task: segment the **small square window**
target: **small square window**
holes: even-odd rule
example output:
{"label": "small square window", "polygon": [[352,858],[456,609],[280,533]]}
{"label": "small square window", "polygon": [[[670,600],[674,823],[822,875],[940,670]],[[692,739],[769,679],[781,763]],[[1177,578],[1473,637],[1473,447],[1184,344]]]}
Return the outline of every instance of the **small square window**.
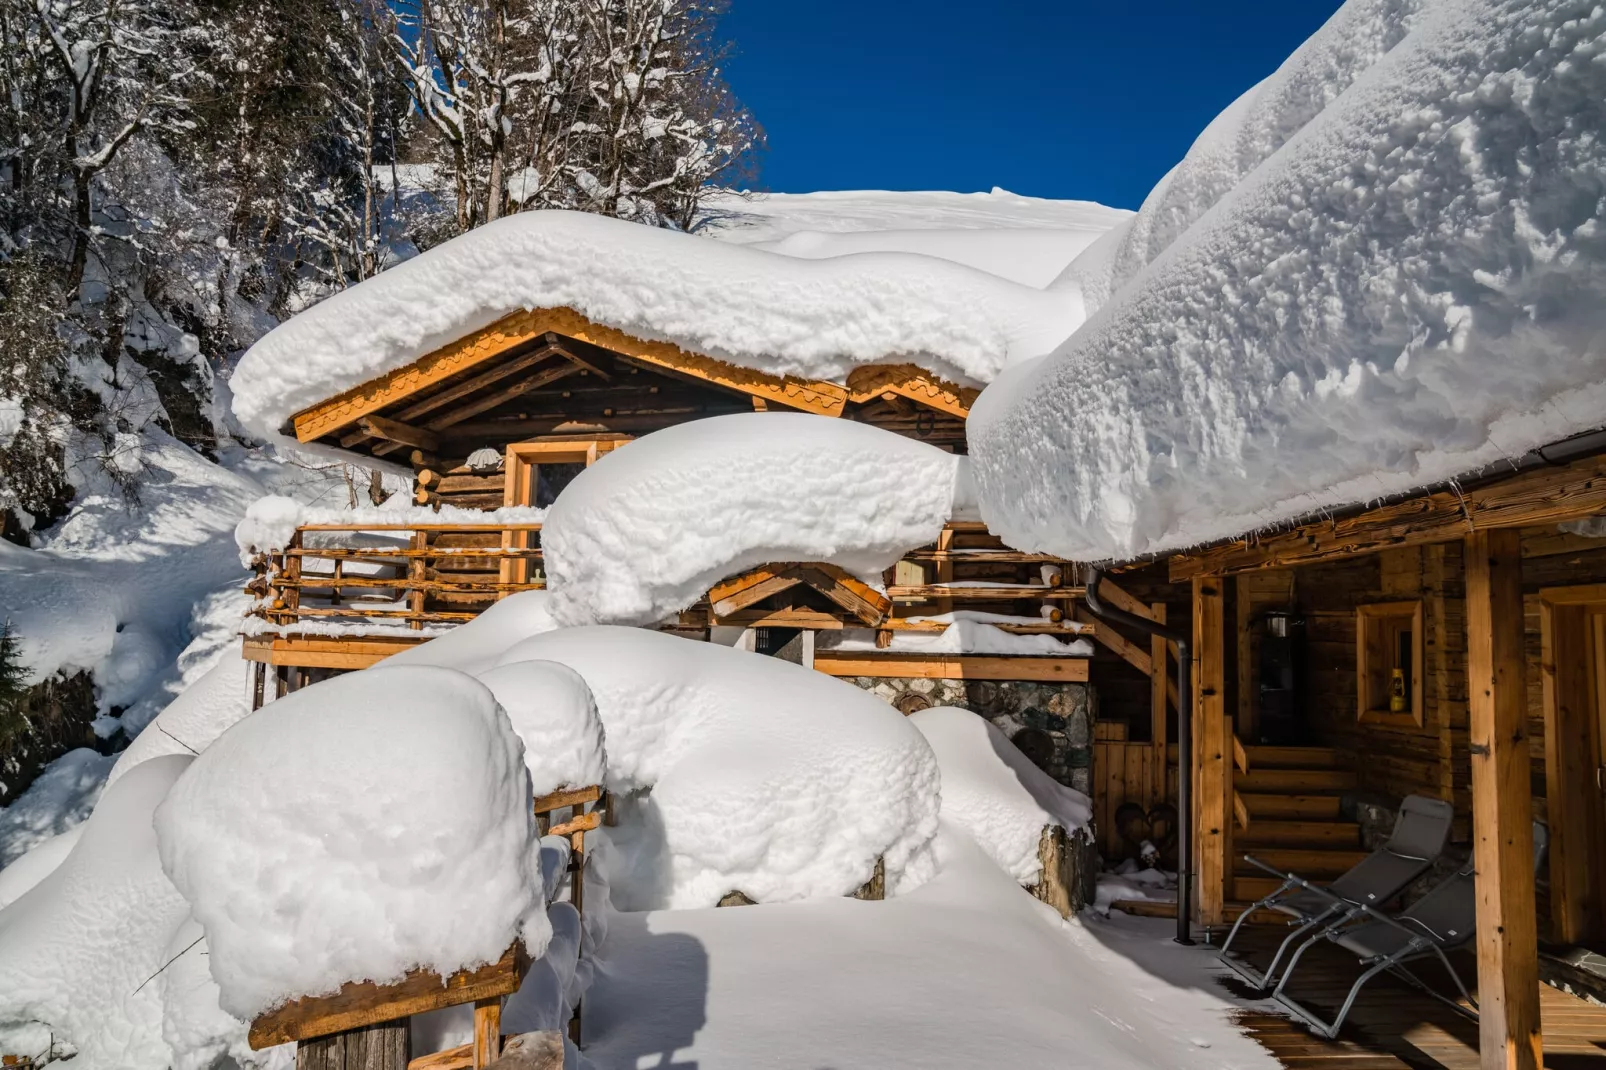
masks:
{"label": "small square window", "polygon": [[1424,720],[1423,681],[1423,610],[1421,601],[1364,604],[1357,608],[1357,694],[1359,720],[1365,722],[1421,726]]}

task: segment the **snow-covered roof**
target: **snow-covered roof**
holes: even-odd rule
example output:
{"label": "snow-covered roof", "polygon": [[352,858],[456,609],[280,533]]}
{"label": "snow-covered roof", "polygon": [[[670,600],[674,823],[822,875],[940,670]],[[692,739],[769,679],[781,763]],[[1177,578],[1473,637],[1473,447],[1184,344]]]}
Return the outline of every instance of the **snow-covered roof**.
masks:
{"label": "snow-covered roof", "polygon": [[966,428],[985,519],[1008,543],[1088,560],[1126,558],[1203,543],[1454,478],[1606,422],[1606,72],[1601,46],[1606,14],[1560,0],[1515,5],[1485,0],[1351,0],[1273,75],[1222,113],[1128,223],[1103,237],[1067,269],[1064,281],[1100,309],[1050,357],[1012,368],[980,395]]}
{"label": "snow-covered roof", "polygon": [[606,218],[559,211],[518,213],[474,230],[315,305],[276,328],[246,353],[231,380],[235,413],[249,430],[270,437],[293,413],[415,360],[519,310],[569,308],[606,327],[765,373],[840,382],[857,366],[907,361],[963,386],[988,383],[1009,360],[1046,353],[1082,321],[1081,301],[1073,291],[1046,292],[944,259],[910,253],[864,253],[815,261]]}

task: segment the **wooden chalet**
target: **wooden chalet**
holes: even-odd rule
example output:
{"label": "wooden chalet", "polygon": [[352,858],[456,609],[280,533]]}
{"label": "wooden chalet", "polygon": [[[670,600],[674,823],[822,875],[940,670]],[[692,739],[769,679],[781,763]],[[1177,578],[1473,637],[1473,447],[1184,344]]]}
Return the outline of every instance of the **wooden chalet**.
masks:
{"label": "wooden chalet", "polygon": [[[1313,879],[1336,877],[1378,843],[1374,821],[1412,793],[1449,801],[1457,814],[1450,853],[1475,863],[1478,911],[1475,949],[1479,1021],[1457,1030],[1409,987],[1387,987],[1359,1012],[1351,1038],[1332,1044],[1263,1020],[1254,1029],[1288,1065],[1538,1067],[1606,1064],[1606,1011],[1542,986],[1541,981],[1601,1000],[1606,993],[1606,639],[1606,538],[1595,538],[1606,503],[1606,435],[1597,432],[1552,445],[1497,473],[1292,527],[1110,570],[1127,594],[1159,605],[1191,638],[1193,922],[1216,932],[1278,883],[1241,861],[1246,852]],[[1176,718],[1156,718],[1134,681],[1102,684],[1097,801],[1104,815],[1127,801],[1146,807],[1176,795]],[[1350,955],[1312,1001],[1340,999],[1359,969]],[[1548,824],[1549,858],[1534,876],[1532,819]],[[1420,1026],[1433,1036],[1415,1049],[1399,1039]],[[1133,902],[1134,913],[1167,909]]]}
{"label": "wooden chalet", "polygon": [[[641,435],[687,421],[737,412],[795,411],[864,422],[955,452],[964,451],[964,419],[978,391],[943,380],[909,363],[860,366],[841,383],[774,376],[606,327],[566,308],[518,311],[394,370],[297,412],[282,429],[297,439],[412,468],[414,503],[493,510],[506,506],[546,506],[583,467]],[[900,631],[941,632],[944,623],[916,619],[959,608],[1010,614],[1003,631],[1101,640],[1105,656],[1149,673],[1152,651],[1092,622],[1073,577],[1054,557],[1011,550],[978,523],[954,521],[935,544],[916,550],[886,574],[885,590],[874,590],[827,562],[777,562],[718,583],[670,627],[697,638],[720,637],[768,654],[798,640],[814,668],[843,677],[1086,683],[1091,660],[1084,656],[930,655],[898,651],[892,637]],[[287,545],[260,551],[251,589],[259,598],[243,649],[256,669],[258,702],[270,685],[279,694],[325,674],[362,668],[478,614],[507,594],[544,586],[539,525],[487,517],[484,523],[465,523],[456,511],[441,523],[306,524]],[[817,632],[859,629],[876,637],[871,650],[814,650]]]}

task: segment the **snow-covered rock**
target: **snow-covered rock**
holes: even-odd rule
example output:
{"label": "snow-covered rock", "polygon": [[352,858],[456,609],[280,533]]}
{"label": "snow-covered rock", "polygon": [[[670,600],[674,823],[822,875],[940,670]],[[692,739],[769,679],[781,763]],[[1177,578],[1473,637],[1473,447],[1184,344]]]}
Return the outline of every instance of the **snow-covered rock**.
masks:
{"label": "snow-covered rock", "polygon": [[751,413],[708,418],[659,431],[605,456],[572,480],[549,510],[542,535],[553,616],[563,624],[651,623],[693,603],[720,579],[764,563],[790,561],[832,561],[878,585],[879,573],[912,548],[935,541],[947,520],[972,508],[967,461],[932,446],[869,425],[801,413]]}
{"label": "snow-covered rock", "polygon": [[1038,849],[1043,828],[1058,825],[1071,832],[1086,825],[1091,816],[1091,800],[1082,793],[1059,784],[1031,762],[996,726],[970,710],[954,707],[932,707],[910,715],[909,722],[923,735],[935,754],[942,778],[942,818],[964,829],[1018,884],[1035,885],[1042,875]]}
{"label": "snow-covered rock", "polygon": [[233,725],[196,759],[154,816],[163,866],[203,927],[223,1009],[244,1020],[295,996],[328,992],[355,978],[389,983],[419,965],[444,973],[498,958],[518,935],[539,956],[549,936],[522,745],[488,688],[460,672],[431,666],[377,667],[303,688]]}
{"label": "snow-covered rock", "polygon": [[1606,196],[1600,177],[1606,169],[1606,8],[1570,0],[1352,0],[1275,73],[1219,116],[1120,236],[1112,231],[1071,265],[1078,296],[1103,276],[1109,301],[1051,357],[1013,367],[983,392],[967,430],[986,521],[1009,543],[1091,561],[1173,550],[1457,477],[1606,422]]}
{"label": "snow-covered rock", "polygon": [[587,680],[607,735],[608,787],[622,793],[651,790],[612,832],[626,858],[614,878],[615,903],[627,909],[709,906],[734,889],[760,902],[847,894],[870,878],[877,856],[884,856],[890,889],[915,887],[933,873],[929,848],[938,817],[939,772],[925,740],[893,708],[849,684],[772,658],[640,629],[601,626],[561,629],[532,637],[503,652],[504,665],[536,659],[567,664]]}
{"label": "snow-covered rock", "polygon": [[276,328],[247,352],[231,381],[235,414],[253,433],[272,438],[290,415],[522,309],[571,307],[600,324],[771,374],[842,380],[855,366],[911,361],[958,383],[986,383],[1011,355],[1044,353],[1081,321],[1081,302],[1074,294],[1045,292],[949,261],[907,253],[869,253],[812,261],[601,217],[561,211],[531,211],[487,224],[329,298]]}

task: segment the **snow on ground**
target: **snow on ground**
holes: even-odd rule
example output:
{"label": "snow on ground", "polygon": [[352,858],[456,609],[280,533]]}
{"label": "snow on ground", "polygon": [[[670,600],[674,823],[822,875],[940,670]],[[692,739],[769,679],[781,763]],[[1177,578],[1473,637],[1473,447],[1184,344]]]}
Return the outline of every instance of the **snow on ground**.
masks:
{"label": "snow on ground", "polygon": [[78,1047],[74,1066],[83,1070],[164,1070],[172,1056],[161,1034],[162,1010],[159,987],[147,983],[164,964],[170,938],[190,912],[187,904],[164,875],[157,854],[151,814],[192,759],[187,756],[167,756],[145,763],[108,791],[67,858],[36,886],[0,912],[0,1048],[8,1052],[43,1051],[52,1032]]}
{"label": "snow on ground", "polygon": [[1051,294],[941,259],[904,253],[878,253],[809,261],[612,219],[560,211],[524,212],[484,225],[327,299],[276,328],[245,353],[231,381],[236,416],[254,433],[271,440],[292,413],[399,366],[519,309],[569,307],[606,326],[772,374],[839,380],[863,364],[912,362],[960,384],[988,382],[1011,356],[1041,354],[1082,321],[1080,300],[1065,292]]}
{"label": "snow on ground", "polygon": [[614,917],[600,973],[585,1003],[585,1056],[601,1070],[633,1070],[639,1065],[697,1066],[701,1070],[745,1070],[754,1066],[831,1067],[840,1070],[969,1070],[988,1066],[1069,1070],[1273,1069],[1275,1060],[1227,1020],[1234,1006],[1214,983],[1214,951],[1169,944],[1173,924],[1128,918],[1066,922],[1026,894],[962,831],[945,821],[937,842],[943,871],[916,891],[878,903],[836,898],[750,907],[623,914]]}
{"label": "snow on ground", "polygon": [[116,759],[86,748],[76,748],[50,764],[23,794],[0,812],[0,872],[37,845],[67,831],[87,818],[99,799],[105,780]]}
{"label": "snow on ground", "polygon": [[1077,296],[1103,271],[1114,296],[1052,356],[1013,368],[985,391],[971,413],[968,434],[987,522],[1011,545],[1097,561],[1181,548],[1457,477],[1602,423],[1606,404],[1606,187],[1605,8],[1566,0],[1352,0],[1276,73],[1224,112],[1150,198],[1124,235],[1106,237],[1084,253],[1102,264],[1079,273]]}
{"label": "snow on ground", "polygon": [[658,431],[602,457],[573,480],[549,510],[542,536],[553,616],[563,623],[653,623],[697,601],[713,583],[761,564],[788,561],[832,561],[879,586],[881,572],[911,548],[935,542],[945,522],[970,507],[967,461],[934,447],[866,424],[801,413],[750,413],[709,418]]}
{"label": "snow on ground", "polygon": [[163,868],[183,895],[205,932],[223,1009],[244,1020],[295,996],[329,992],[355,977],[390,983],[418,965],[443,973],[498,959],[517,935],[537,957],[549,939],[523,746],[489,689],[464,674],[440,667],[380,667],[299,689],[234,725],[196,758],[154,815]]}
{"label": "snow on ground", "polygon": [[1086,825],[1091,817],[1091,800],[1082,793],[1059,784],[1031,762],[997,727],[973,711],[955,707],[932,707],[910,715],[909,720],[932,747],[942,776],[942,820],[966,829],[1002,869],[1021,885],[1037,885],[1042,874],[1038,851],[1042,830],[1056,824],[1072,832]]}
{"label": "snow on ground", "polygon": [[608,787],[622,793],[651,791],[626,805],[623,825],[614,832],[625,858],[615,876],[616,901],[631,908],[708,906],[735,889],[760,902],[847,894],[869,879],[881,855],[889,888],[913,887],[931,875],[930,841],[937,822],[939,774],[929,746],[895,709],[856,687],[796,665],[739,650],[639,629],[603,626],[561,629],[526,639],[500,655],[503,665],[535,659],[560,662],[578,671],[590,687],[607,735]]}

